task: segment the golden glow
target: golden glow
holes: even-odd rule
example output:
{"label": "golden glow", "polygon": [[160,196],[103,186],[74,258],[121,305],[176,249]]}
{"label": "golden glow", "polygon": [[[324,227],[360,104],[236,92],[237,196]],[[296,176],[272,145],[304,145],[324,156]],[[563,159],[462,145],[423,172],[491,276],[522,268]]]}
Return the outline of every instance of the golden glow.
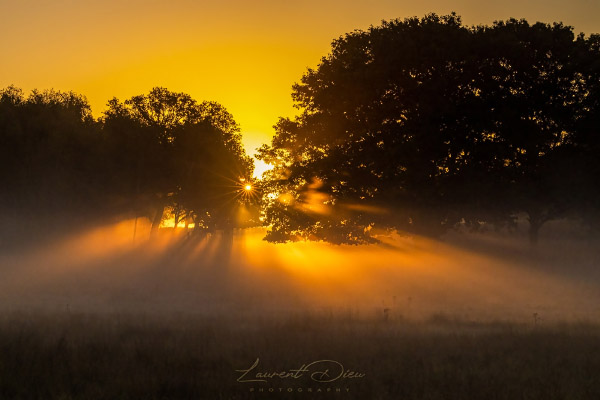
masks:
{"label": "golden glow", "polygon": [[[175,216],[171,215],[161,221],[160,227],[163,228],[174,228],[175,226]],[[186,223],[185,219],[182,220],[180,219],[177,225],[177,228],[184,228],[186,227]],[[188,224],[187,228],[193,228],[195,224]]]}
{"label": "golden glow", "polygon": [[[541,307],[558,318],[568,318],[575,309],[585,313],[594,313],[583,296],[578,295],[577,283],[504,259],[469,251],[427,238],[396,235],[382,237],[383,245],[356,246],[348,245],[334,246],[319,242],[298,242],[276,245],[263,242],[264,228],[246,229],[234,244],[234,262],[251,269],[242,273],[262,277],[256,286],[266,290],[271,276],[275,276],[276,285],[287,286],[290,293],[303,297],[306,307],[329,307],[334,310],[359,310],[370,313],[382,308],[391,308],[402,317],[417,318],[442,313],[481,320],[510,319],[528,320],[536,307]],[[555,291],[569,294],[555,299],[549,294]],[[548,291],[532,290],[533,287],[547,287],[541,285],[548,285]],[[508,245],[500,239],[496,239],[498,245]],[[510,246],[520,245],[514,240]]]}
{"label": "golden glow", "polygon": [[[152,311],[168,304],[178,310],[238,312],[270,306],[286,312],[296,306],[308,311],[334,308],[364,311],[369,317],[387,306],[408,318],[439,311],[460,317],[488,319],[531,318],[531,313],[540,309],[572,318],[600,319],[596,298],[600,292],[597,280],[575,280],[545,268],[532,268],[517,257],[503,258],[424,238],[393,237],[380,246],[331,246],[323,243],[303,242],[276,245],[263,241],[265,229],[236,230],[232,240],[222,231],[191,240],[183,229],[165,229],[150,240],[150,222],[145,218],[98,227],[24,254],[13,252],[2,254],[0,276],[1,304],[40,304],[56,310],[68,303],[83,310],[101,306],[113,311],[121,307],[146,307]],[[225,2],[140,0],[40,1],[2,1],[0,84],[0,88],[13,84],[27,91],[38,89],[73,90],[86,96],[98,118],[113,95],[122,100],[160,86],[188,94],[197,99],[221,102],[241,125],[244,147],[249,155],[272,137],[277,118],[296,115],[290,91],[308,67],[314,68],[330,49],[331,41],[347,32],[379,24],[382,19],[456,11],[469,26],[513,17],[546,22],[561,21],[589,34],[600,31],[600,2],[587,0],[552,2],[512,0],[483,3],[477,0],[442,1],[375,0],[371,2],[351,0],[259,1],[233,0]],[[317,215],[331,212],[327,196],[319,191],[320,183],[315,180],[301,199],[283,192],[278,200]],[[232,197],[243,200],[237,216],[241,222],[249,218],[251,208],[245,204],[260,196],[260,183],[243,180],[229,182]],[[380,214],[386,211],[359,204],[347,204],[345,209]],[[530,254],[512,242],[495,241],[516,254]],[[257,161],[254,179],[272,166]],[[163,227],[175,227],[174,217],[163,222]],[[578,255],[577,247],[565,253]]]}
{"label": "golden glow", "polygon": [[[115,96],[122,100],[149,91],[154,85],[188,93],[198,100],[213,100],[222,103],[241,125],[244,145],[250,155],[273,135],[273,127],[279,116],[293,116],[297,111],[292,106],[291,87],[309,67],[315,67],[329,51],[331,40],[357,28],[365,29],[386,19],[420,16],[433,12],[445,14],[456,10],[467,24],[486,24],[511,17],[526,18],[530,21],[561,21],[589,34],[600,31],[600,2],[576,0],[568,2],[527,2],[512,0],[483,5],[476,0],[461,0],[452,4],[442,0],[432,0],[417,2],[407,0],[362,2],[349,0],[287,2],[282,0],[209,2],[182,0],[176,2],[131,0],[126,2],[113,0],[75,2],[63,0],[49,1],[4,1],[0,9],[5,17],[0,26],[0,47],[3,57],[0,67],[0,88],[13,84],[26,90],[39,89],[73,90],[87,96],[96,116],[100,116],[108,100]],[[254,176],[259,177],[268,166],[260,165]]]}
{"label": "golden glow", "polygon": [[[190,237],[182,230],[164,230],[150,240],[150,221],[139,219],[136,230],[134,220],[98,227],[38,249],[4,255],[0,289],[4,301],[27,301],[56,309],[68,303],[74,308],[106,307],[113,311],[123,307],[143,307],[153,311],[157,305],[175,307],[179,310],[204,310],[217,313],[276,310],[290,312],[352,312],[371,319],[379,315],[384,308],[392,309],[392,316],[411,319],[427,318],[435,313],[476,321],[507,320],[530,321],[533,312],[541,312],[546,321],[577,320],[600,320],[595,295],[600,285],[594,280],[584,281],[551,268],[532,268],[526,261],[493,253],[487,254],[431,239],[393,235],[385,239],[382,245],[354,246],[307,242],[273,244],[263,241],[264,228],[235,230],[233,238],[220,230],[205,237]],[[588,263],[589,248],[572,241],[558,249],[548,246],[543,250],[555,255],[566,250],[576,259],[582,249],[584,254],[577,263]],[[519,252],[527,248],[527,242],[497,237],[479,238],[479,246],[487,240],[498,246]],[[542,264],[553,262],[549,256]],[[241,218],[246,211],[240,208]]]}

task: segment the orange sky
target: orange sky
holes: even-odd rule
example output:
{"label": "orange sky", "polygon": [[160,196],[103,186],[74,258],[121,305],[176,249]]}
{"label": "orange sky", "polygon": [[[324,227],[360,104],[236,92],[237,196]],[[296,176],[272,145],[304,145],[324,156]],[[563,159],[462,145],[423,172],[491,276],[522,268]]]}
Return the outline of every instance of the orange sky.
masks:
{"label": "orange sky", "polygon": [[600,32],[600,1],[594,0],[515,0],[493,1],[458,0],[451,2],[440,0],[378,0],[364,1],[342,0],[305,0],[296,2],[285,0],[224,0],[220,1],[186,0],[101,0],[0,0],[0,55],[0,88],[13,84],[28,91],[34,88],[72,90],[87,96],[95,115],[100,115],[108,99],[115,96],[121,99],[148,92],[153,86],[164,86],[171,90],[189,93],[198,100],[214,100],[223,104],[241,125],[247,150],[251,151],[273,135],[272,127],[279,116],[290,116],[295,113],[290,96],[292,84],[299,79],[307,67],[315,67],[328,50],[332,39],[356,28],[365,28],[384,19],[456,11],[466,24],[489,24],[494,20],[515,17],[544,22],[562,21],[586,33]]}

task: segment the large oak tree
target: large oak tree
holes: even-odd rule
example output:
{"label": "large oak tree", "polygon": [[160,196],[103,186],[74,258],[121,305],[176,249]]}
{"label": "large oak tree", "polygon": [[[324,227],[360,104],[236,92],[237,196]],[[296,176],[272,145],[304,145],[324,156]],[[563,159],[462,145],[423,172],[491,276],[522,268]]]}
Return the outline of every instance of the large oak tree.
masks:
{"label": "large oak tree", "polygon": [[582,62],[593,52],[589,39],[575,38],[570,27],[514,20],[477,27],[464,27],[457,15],[431,16],[389,21],[365,31],[355,31],[333,41],[331,53],[323,58],[317,69],[310,69],[293,88],[293,97],[302,113],[294,119],[280,119],[271,145],[262,148],[261,157],[275,166],[268,181],[271,187],[266,212],[267,221],[272,227],[266,238],[275,242],[301,238],[357,243],[374,240],[370,234],[373,228],[396,229],[437,236],[458,224],[511,223],[518,213],[527,213],[531,226],[531,240],[537,240],[537,231],[545,221],[565,215],[580,204],[579,187],[587,184],[581,180],[574,159],[578,159],[576,116],[587,122],[593,114],[585,104],[590,101],[592,77]]}

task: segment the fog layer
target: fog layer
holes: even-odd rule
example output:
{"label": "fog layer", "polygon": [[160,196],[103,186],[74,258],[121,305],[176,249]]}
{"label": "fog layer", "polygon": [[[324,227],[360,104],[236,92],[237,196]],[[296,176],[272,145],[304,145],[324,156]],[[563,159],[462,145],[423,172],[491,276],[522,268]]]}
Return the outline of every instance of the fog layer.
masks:
{"label": "fog layer", "polygon": [[339,246],[310,242],[275,244],[263,242],[264,228],[235,230],[233,239],[220,233],[200,239],[166,229],[150,240],[149,227],[139,222],[134,236],[134,221],[124,221],[117,224],[100,227],[27,250],[6,251],[0,257],[0,304],[4,311],[115,312],[169,313],[229,316],[247,315],[251,317],[304,312],[345,316],[351,318],[400,319],[423,319],[435,315],[477,321],[503,320],[546,323],[577,320],[596,321],[600,319],[600,290],[596,266],[599,258],[594,241],[549,237],[536,248],[531,248],[524,239],[493,234],[479,235],[457,234],[438,240],[397,235],[382,237],[381,245]]}

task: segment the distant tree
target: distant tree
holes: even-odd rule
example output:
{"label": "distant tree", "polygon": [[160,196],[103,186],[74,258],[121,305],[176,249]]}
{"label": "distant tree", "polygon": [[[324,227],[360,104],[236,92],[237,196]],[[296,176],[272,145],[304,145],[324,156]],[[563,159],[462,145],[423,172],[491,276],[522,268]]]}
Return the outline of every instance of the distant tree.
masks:
{"label": "distant tree", "polygon": [[242,185],[252,177],[253,163],[243,150],[239,126],[223,106],[214,102],[197,102],[187,94],[171,92],[163,88],[154,88],[148,95],[135,96],[124,102],[112,98],[101,120],[94,120],[86,98],[72,92],[34,91],[26,97],[21,90],[11,86],[0,91],[0,216],[13,231],[0,230],[0,242],[15,235],[14,229],[21,229],[20,234],[29,236],[35,227],[55,227],[69,223],[77,224],[133,213],[150,217],[154,232],[159,226],[167,209],[175,216],[176,223],[181,220],[193,221],[198,231],[221,229],[231,233],[234,226],[240,226],[257,217],[239,211],[247,208],[252,198]]}
{"label": "distant tree", "polygon": [[13,86],[0,91],[0,184],[2,188],[0,198],[2,209],[17,219],[39,220],[40,216],[74,214],[91,209],[97,205],[95,196],[98,192],[94,179],[99,160],[94,154],[99,142],[98,127],[91,114],[91,110],[85,98],[72,92],[44,91],[34,91],[26,98],[21,91]]}
{"label": "distant tree", "polygon": [[237,205],[236,190],[240,189],[240,178],[249,178],[252,174],[253,165],[251,159],[244,153],[238,126],[231,115],[219,103],[209,102],[198,103],[187,94],[171,92],[163,88],[153,88],[148,95],[135,96],[123,103],[114,98],[109,103],[103,119],[105,140],[109,154],[117,160],[112,166],[116,169],[111,173],[114,183],[110,186],[119,187],[121,198],[134,199],[137,210],[149,209],[154,232],[158,227],[168,206],[175,211],[176,219],[187,217],[195,219],[196,227],[234,226],[224,222],[232,220],[233,208]]}
{"label": "distant tree", "polygon": [[271,196],[267,198],[266,222],[271,225],[267,240],[280,241],[301,238],[357,243],[374,240],[369,233],[375,228],[396,229],[437,236],[460,222],[475,225],[481,222],[510,223],[518,212],[527,212],[531,223],[531,239],[535,242],[540,225],[567,212],[572,203],[572,195],[563,184],[576,173],[566,160],[576,154],[567,147],[574,132],[573,117],[581,107],[580,66],[574,57],[580,47],[569,27],[513,20],[495,23],[492,27],[465,28],[457,15],[438,16],[431,14],[422,19],[415,18],[385,22],[366,31],[354,31],[334,41],[331,52],[315,70],[310,69],[293,88],[293,97],[302,113],[294,119],[280,119],[271,145],[262,147],[260,157],[274,165],[269,181]]}

